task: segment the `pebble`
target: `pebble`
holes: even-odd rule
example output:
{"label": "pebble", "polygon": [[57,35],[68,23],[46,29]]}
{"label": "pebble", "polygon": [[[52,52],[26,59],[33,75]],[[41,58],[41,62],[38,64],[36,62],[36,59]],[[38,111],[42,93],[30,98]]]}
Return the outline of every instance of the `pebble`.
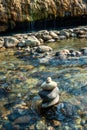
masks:
{"label": "pebble", "polygon": [[39,130],[45,130],[47,126],[45,125],[43,121],[38,121],[36,125],[36,129]]}
{"label": "pebble", "polygon": [[57,127],[62,125],[61,122],[60,122],[57,120],[52,120],[52,123],[54,127]]}

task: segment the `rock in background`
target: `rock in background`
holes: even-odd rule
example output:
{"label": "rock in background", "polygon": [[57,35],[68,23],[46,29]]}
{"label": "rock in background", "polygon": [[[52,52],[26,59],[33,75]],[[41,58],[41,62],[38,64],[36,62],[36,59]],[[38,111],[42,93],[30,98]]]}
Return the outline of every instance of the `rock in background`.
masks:
{"label": "rock in background", "polygon": [[[12,1],[6,0],[0,0],[0,32],[1,32],[5,31],[9,29],[13,29],[16,25],[17,23],[30,22],[38,20],[47,19],[54,19],[58,17],[76,16],[80,16],[84,14],[87,14],[87,4],[86,0],[57,0],[59,1],[51,0],[32,0],[10,0]],[[32,26],[31,24],[30,26]]]}

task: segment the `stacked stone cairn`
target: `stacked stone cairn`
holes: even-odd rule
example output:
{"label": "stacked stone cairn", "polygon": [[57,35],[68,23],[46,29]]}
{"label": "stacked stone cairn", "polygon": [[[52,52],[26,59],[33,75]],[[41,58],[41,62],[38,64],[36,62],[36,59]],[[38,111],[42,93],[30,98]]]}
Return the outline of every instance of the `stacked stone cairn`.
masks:
{"label": "stacked stone cairn", "polygon": [[52,81],[51,77],[48,77],[45,82],[44,81],[41,85],[42,90],[39,92],[39,94],[42,99],[42,106],[40,107],[44,108],[47,108],[53,106],[59,102],[59,90],[56,82]]}

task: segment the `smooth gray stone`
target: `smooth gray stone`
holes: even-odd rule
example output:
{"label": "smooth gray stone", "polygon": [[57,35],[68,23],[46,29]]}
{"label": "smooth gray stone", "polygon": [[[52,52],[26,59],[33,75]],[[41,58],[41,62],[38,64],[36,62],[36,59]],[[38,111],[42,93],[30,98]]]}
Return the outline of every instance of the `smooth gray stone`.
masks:
{"label": "smooth gray stone", "polygon": [[57,97],[58,94],[59,96],[59,90],[57,86],[55,89],[51,90],[43,90],[39,92],[40,97],[44,100],[42,101],[50,101]]}
{"label": "smooth gray stone", "polygon": [[47,108],[52,106],[58,103],[59,101],[59,95],[57,95],[57,97],[52,100],[52,101],[44,103],[42,103],[42,108]]}
{"label": "smooth gray stone", "polygon": [[44,90],[48,90],[46,91],[51,90],[52,90],[56,88],[57,87],[57,83],[53,81],[52,81],[51,77],[48,77],[46,81],[47,82],[45,82],[41,84],[41,88]]}

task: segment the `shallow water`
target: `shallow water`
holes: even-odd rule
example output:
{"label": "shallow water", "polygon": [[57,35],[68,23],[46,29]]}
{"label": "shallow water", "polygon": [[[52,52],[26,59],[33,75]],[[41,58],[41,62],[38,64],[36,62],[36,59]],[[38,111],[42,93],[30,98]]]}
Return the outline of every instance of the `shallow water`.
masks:
{"label": "shallow water", "polygon": [[[1,120],[0,118],[1,124],[4,122],[6,122],[8,120],[7,115],[11,113],[13,110],[13,108],[9,109],[5,108],[4,105],[10,103],[17,101],[21,100],[19,99],[26,100],[26,95],[28,95],[27,99],[27,103],[29,101],[28,106],[31,101],[32,101],[32,108],[36,107],[37,104],[34,104],[40,99],[38,95],[38,91],[41,89],[38,83],[43,81],[44,80],[49,76],[51,76],[53,80],[55,80],[58,84],[60,91],[60,102],[68,101],[72,103],[74,105],[78,105],[78,106],[80,109],[80,113],[84,112],[85,114],[87,111],[87,65],[81,66],[68,66],[67,68],[64,66],[58,66],[54,67],[50,66],[51,67],[47,66],[40,65],[42,66],[37,66],[36,64],[32,64],[32,62],[28,60],[23,60],[18,58],[13,54],[17,51],[15,50],[9,49],[3,52],[0,52],[0,87],[4,88],[6,87],[11,88],[11,91],[9,95],[5,94],[1,95],[0,102],[0,113],[2,116]],[[75,49],[77,50],[81,48],[81,47],[85,47],[87,46],[87,42],[86,39],[72,39],[70,40],[66,40],[60,41],[57,43],[49,43],[48,45],[52,47],[53,49],[57,50],[66,48],[67,49]],[[86,118],[86,123],[87,121],[87,116]]]}
{"label": "shallow water", "polygon": [[83,39],[71,38],[73,39],[68,39],[60,41],[59,41],[56,43],[48,43],[48,45],[49,45],[56,50],[61,49],[74,49],[78,50],[83,47],[86,47],[87,45],[87,39]]}

